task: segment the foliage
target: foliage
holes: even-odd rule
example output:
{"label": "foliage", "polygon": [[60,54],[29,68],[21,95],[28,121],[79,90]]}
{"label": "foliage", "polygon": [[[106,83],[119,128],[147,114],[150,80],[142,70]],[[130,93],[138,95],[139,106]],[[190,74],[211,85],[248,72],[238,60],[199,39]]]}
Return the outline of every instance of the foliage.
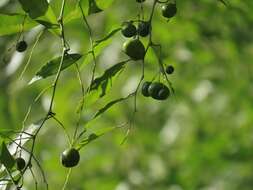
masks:
{"label": "foliage", "polygon": [[[176,1],[177,12],[172,19],[163,18],[162,5],[175,1],[157,0],[147,0],[140,4],[135,1],[106,0],[72,1],[53,0],[49,2],[45,0],[21,0],[11,3],[7,0],[0,4],[0,48],[1,52],[0,73],[0,137],[1,141],[0,158],[0,190],[7,190],[13,187],[25,189],[87,189],[116,190],[179,189],[194,190],[198,189],[247,190],[252,188],[252,117],[252,89],[250,85],[252,78],[252,15],[253,1],[224,0]],[[127,21],[137,26],[144,21],[151,24],[147,37],[137,36],[145,47],[145,58],[137,61],[125,54],[122,47],[127,38],[120,33],[122,24]],[[140,90],[144,81],[161,82],[173,92],[165,102],[143,97]],[[64,168],[61,164],[60,157],[63,151],[74,146],[80,153],[80,162],[73,170]],[[27,163],[23,171],[16,171],[15,158],[22,156]],[[15,51],[16,44],[23,40],[27,41],[28,49],[22,53]],[[174,68],[173,74],[167,75],[165,67],[171,64]]]}

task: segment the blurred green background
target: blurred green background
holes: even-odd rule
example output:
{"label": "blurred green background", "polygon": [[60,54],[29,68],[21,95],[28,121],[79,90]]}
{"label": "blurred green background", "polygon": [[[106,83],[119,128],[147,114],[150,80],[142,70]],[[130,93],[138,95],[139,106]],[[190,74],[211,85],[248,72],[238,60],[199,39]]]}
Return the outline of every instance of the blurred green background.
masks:
{"label": "blurred green background", "polygon": [[[178,14],[168,22],[161,16],[160,5],[156,10],[153,23],[153,36],[154,42],[162,44],[162,63],[175,65],[175,73],[169,77],[176,93],[166,101],[160,102],[138,95],[137,100],[137,110],[134,125],[126,142],[122,146],[120,143],[125,135],[125,128],[108,133],[81,149],[81,161],[78,167],[73,169],[66,190],[239,190],[252,190],[253,184],[253,74],[253,12],[253,0],[228,0],[228,7],[215,0],[189,0],[187,1],[177,1]],[[31,57],[31,62],[21,80],[19,77],[28,59],[35,39],[39,31],[38,27],[23,33],[29,45],[29,49],[23,54],[6,50],[16,44],[17,34],[7,35],[0,37],[0,128],[20,130],[26,111],[34,98],[53,81],[53,77],[27,85],[39,68],[49,60],[60,55],[60,38],[47,31],[43,33]],[[94,121],[87,123],[93,114],[111,100],[125,96],[135,88],[141,75],[141,63],[130,61],[124,71],[113,80],[113,85],[105,97],[98,99],[99,93],[93,93],[85,98],[85,107],[81,120],[81,127],[88,127],[88,133],[94,131],[119,125],[128,121],[133,113],[133,98],[118,104]],[[44,168],[50,189],[59,189],[63,186],[68,170],[62,167],[59,158],[61,153],[68,145],[63,132],[54,120],[49,120],[43,128],[37,140],[35,153]],[[95,39],[100,39],[114,29],[119,27],[124,20],[136,19],[141,7],[133,0],[112,0],[104,2],[102,0],[97,2],[105,11],[88,17]],[[54,109],[58,118],[72,136],[78,117],[76,110],[81,97],[81,93],[74,66],[62,73],[57,91]],[[98,64],[96,76],[100,76],[106,68],[128,58],[122,52],[121,47],[126,39],[119,32],[96,49]],[[86,53],[89,49],[89,38],[87,29],[80,18],[72,20],[65,25],[66,36],[72,52]],[[33,108],[27,125],[43,117],[46,113],[51,92],[47,92]],[[150,50],[145,60],[145,80],[151,80],[158,71],[158,64],[155,56]],[[78,62],[86,88],[90,81],[92,65],[91,55]],[[22,7],[14,0],[5,0],[0,2],[0,12],[20,12]],[[25,177],[24,189],[34,189],[34,182],[29,172]],[[76,1],[67,0],[66,17],[73,13]],[[61,0],[51,0],[51,7],[58,16]],[[148,18],[153,0],[147,0],[144,5],[145,18]],[[44,188],[40,173],[36,170],[40,190]],[[6,23],[0,20],[2,29]],[[142,39],[145,44],[147,39]]]}

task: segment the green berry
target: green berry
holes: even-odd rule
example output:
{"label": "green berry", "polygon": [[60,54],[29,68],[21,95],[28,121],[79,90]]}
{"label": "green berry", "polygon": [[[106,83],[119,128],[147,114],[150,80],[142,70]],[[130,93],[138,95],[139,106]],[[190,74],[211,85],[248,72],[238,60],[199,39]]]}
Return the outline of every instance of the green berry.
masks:
{"label": "green berry", "polygon": [[171,18],[176,15],[177,11],[177,8],[175,3],[168,3],[162,6],[162,15],[167,18]]}
{"label": "green berry", "polygon": [[63,152],[61,156],[61,162],[64,167],[69,168],[76,166],[79,162],[80,158],[80,154],[79,154],[78,150],[77,150],[73,148],[69,149],[68,149]]}
{"label": "green berry", "polygon": [[166,86],[163,87],[163,88],[159,90],[157,97],[158,100],[165,100],[169,97],[170,93],[170,91],[168,87]]}
{"label": "green berry", "polygon": [[19,41],[16,45],[16,51],[20,52],[24,52],[26,50],[28,45],[27,44],[25,41]]}
{"label": "green berry", "polygon": [[138,34],[143,37],[145,37],[149,35],[150,33],[151,27],[150,22],[146,21],[141,21],[138,25]]}
{"label": "green berry", "polygon": [[174,71],[174,67],[172,65],[168,65],[166,68],[166,73],[168,74],[172,74]]}
{"label": "green berry", "polygon": [[144,82],[142,86],[142,87],[141,91],[143,96],[147,97],[151,96],[150,95],[148,91],[149,85],[150,87],[151,82]]}
{"label": "green berry", "polygon": [[21,157],[17,157],[19,158],[16,158],[16,168],[21,171],[22,170],[25,168],[26,164],[25,160]]}
{"label": "green berry", "polygon": [[134,60],[139,60],[144,59],[145,53],[145,48],[141,41],[138,39],[131,39],[127,41],[123,44],[123,50],[128,56]]}
{"label": "green berry", "polygon": [[127,37],[127,38],[135,36],[137,32],[137,30],[135,26],[132,22],[124,22],[122,26],[121,33],[122,31],[123,36]]}
{"label": "green berry", "polygon": [[155,83],[150,84],[148,90],[149,95],[153,98],[156,99],[158,98],[158,94],[161,88],[162,89],[163,88],[163,84],[159,82],[153,82]]}

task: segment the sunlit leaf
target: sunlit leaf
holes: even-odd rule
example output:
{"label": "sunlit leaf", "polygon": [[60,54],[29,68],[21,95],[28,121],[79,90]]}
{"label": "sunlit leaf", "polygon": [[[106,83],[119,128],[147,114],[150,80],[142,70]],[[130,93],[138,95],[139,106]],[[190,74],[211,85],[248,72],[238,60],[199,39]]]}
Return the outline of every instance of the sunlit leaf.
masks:
{"label": "sunlit leaf", "polygon": [[23,27],[22,24],[24,20],[25,15],[19,14],[0,14],[0,36],[13,34],[16,33],[23,31],[26,31],[36,26],[37,24],[36,22],[28,18],[26,18]]}
{"label": "sunlit leaf", "polygon": [[46,11],[45,15],[41,16],[37,18],[36,17],[36,22],[38,22],[38,23],[43,25],[44,26],[51,32],[59,36],[60,35],[60,31],[58,22],[56,16],[53,11],[51,7],[52,6],[49,6],[47,12]]}
{"label": "sunlit leaf", "polygon": [[[48,62],[40,69],[29,83],[30,84],[34,83],[34,82],[48,77],[53,75],[57,73],[62,57],[58,57]],[[62,68],[61,70],[64,70],[73,64],[81,58],[83,56],[80,54],[67,54],[64,56]]]}

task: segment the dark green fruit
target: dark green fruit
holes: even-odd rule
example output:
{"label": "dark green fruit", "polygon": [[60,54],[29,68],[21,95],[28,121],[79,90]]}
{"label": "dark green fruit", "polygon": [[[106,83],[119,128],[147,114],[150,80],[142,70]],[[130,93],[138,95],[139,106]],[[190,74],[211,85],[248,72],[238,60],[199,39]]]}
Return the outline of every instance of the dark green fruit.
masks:
{"label": "dark green fruit", "polygon": [[145,2],[145,0],[136,0],[136,2],[140,3]]}
{"label": "dark green fruit", "polygon": [[121,33],[122,31],[123,36],[128,37],[128,38],[131,37],[135,36],[137,34],[137,30],[135,26],[132,22],[124,22],[122,26]]}
{"label": "dark green fruit", "polygon": [[151,96],[150,95],[148,91],[149,85],[150,87],[151,82],[144,82],[142,86],[142,90],[141,91],[143,96],[147,97]]}
{"label": "dark green fruit", "polygon": [[168,74],[172,74],[174,71],[174,67],[172,65],[168,65],[166,68],[166,73]]}
{"label": "dark green fruit", "polygon": [[25,41],[21,41],[17,43],[16,46],[16,50],[19,52],[24,52],[27,48],[28,45],[27,44]]}
{"label": "dark green fruit", "polygon": [[80,154],[79,154],[78,150],[77,150],[73,148],[69,149],[68,149],[63,152],[61,156],[61,162],[64,167],[70,168],[76,166],[79,162],[80,158]]}
{"label": "dark green fruit", "polygon": [[149,95],[153,98],[156,99],[158,98],[158,94],[160,90],[161,89],[162,89],[164,85],[163,84],[158,82],[153,82],[155,83],[150,84],[148,90]]}
{"label": "dark green fruit", "polygon": [[171,18],[176,15],[177,11],[177,8],[175,3],[169,3],[162,6],[162,15],[167,18]]}
{"label": "dark green fruit", "polygon": [[145,37],[149,35],[150,33],[151,27],[150,22],[146,21],[141,21],[138,25],[138,34],[143,37]]}
{"label": "dark green fruit", "polygon": [[158,100],[165,100],[169,97],[170,93],[170,91],[168,87],[166,86],[163,87],[163,88],[159,90],[157,97]]}
{"label": "dark green fruit", "polygon": [[144,59],[145,53],[145,48],[141,41],[138,39],[131,39],[127,41],[123,44],[123,50],[128,56],[134,60],[139,60]]}
{"label": "dark green fruit", "polygon": [[26,164],[25,160],[23,158],[19,157],[17,158],[16,159],[16,168],[21,171],[22,170],[25,168]]}

